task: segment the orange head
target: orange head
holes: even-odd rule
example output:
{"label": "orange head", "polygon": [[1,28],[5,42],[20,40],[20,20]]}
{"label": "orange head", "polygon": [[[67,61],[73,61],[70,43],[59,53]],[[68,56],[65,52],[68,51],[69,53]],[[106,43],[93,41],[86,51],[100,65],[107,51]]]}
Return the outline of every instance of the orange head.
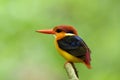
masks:
{"label": "orange head", "polygon": [[63,37],[67,34],[72,35],[77,35],[77,31],[75,30],[76,29],[71,26],[67,25],[59,25],[61,26],[57,26],[52,29],[42,30],[37,30],[37,32],[47,34],[53,34],[59,39]]}

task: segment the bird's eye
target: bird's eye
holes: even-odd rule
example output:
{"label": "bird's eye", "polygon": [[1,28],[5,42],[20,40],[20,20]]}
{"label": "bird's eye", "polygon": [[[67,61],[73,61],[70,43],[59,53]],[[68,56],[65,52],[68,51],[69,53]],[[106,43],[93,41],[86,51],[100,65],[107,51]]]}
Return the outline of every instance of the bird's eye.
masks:
{"label": "bird's eye", "polygon": [[57,29],[56,32],[59,33],[63,31],[61,29]]}

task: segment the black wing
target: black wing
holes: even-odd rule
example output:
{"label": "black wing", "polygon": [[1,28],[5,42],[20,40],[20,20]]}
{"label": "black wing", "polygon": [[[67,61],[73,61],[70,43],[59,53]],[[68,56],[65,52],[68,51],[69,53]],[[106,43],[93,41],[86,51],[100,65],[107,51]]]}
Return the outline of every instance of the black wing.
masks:
{"label": "black wing", "polygon": [[83,60],[87,59],[86,58],[86,54],[88,50],[89,51],[88,47],[87,46],[83,40],[78,36],[67,36],[57,41],[58,42],[58,46],[65,51],[74,56],[82,59]]}

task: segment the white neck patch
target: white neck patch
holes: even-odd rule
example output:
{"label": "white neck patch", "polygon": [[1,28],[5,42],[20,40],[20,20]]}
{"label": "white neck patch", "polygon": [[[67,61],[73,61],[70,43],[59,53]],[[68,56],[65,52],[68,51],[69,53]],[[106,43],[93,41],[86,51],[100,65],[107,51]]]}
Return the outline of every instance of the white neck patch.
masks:
{"label": "white neck patch", "polygon": [[72,36],[76,34],[68,33],[67,33],[64,35],[68,36]]}
{"label": "white neck patch", "polygon": [[[76,34],[69,33],[65,33],[65,36],[74,36]],[[57,36],[54,34],[53,36],[56,38]]]}

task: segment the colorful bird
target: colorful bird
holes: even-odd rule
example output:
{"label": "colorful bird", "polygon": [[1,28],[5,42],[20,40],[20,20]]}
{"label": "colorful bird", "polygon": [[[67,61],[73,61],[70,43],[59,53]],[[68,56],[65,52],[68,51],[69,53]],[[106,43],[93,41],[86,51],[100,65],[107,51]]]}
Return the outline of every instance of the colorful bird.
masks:
{"label": "colorful bird", "polygon": [[76,30],[72,26],[66,25],[59,25],[61,26],[56,26],[55,28],[47,30],[37,30],[37,32],[47,34],[53,34],[55,37],[55,44],[56,48],[61,55],[69,62],[73,62],[71,63],[77,62],[81,62],[85,64],[88,68],[91,68],[90,61],[91,61],[90,54],[90,50],[86,44],[78,35]]}

